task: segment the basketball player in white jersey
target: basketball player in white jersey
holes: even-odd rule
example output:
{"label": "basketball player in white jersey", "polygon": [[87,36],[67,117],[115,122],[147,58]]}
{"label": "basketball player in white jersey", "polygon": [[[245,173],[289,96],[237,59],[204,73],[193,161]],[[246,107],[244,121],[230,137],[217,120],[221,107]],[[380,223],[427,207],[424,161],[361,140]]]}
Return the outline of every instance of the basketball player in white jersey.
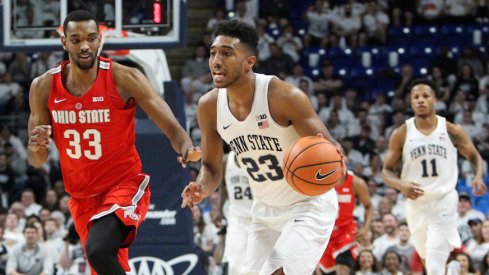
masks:
{"label": "basketball player in white jersey", "polygon": [[198,122],[202,132],[202,167],[196,182],[190,182],[182,192],[182,207],[191,206],[213,193],[221,181],[222,173],[223,139],[236,154],[240,166],[247,171],[254,199],[251,212],[253,221],[250,226],[246,253],[243,250],[243,265],[239,274],[254,274],[267,275],[274,274],[301,275],[312,274],[327,244],[333,228],[338,209],[337,195],[334,189],[320,196],[309,197],[294,191],[285,181],[282,170],[282,163],[285,150],[300,137],[321,134],[330,141],[336,144],[314,110],[307,96],[299,89],[273,76],[255,74],[252,69],[256,62],[258,37],[255,28],[237,20],[231,20],[218,25],[213,43],[210,48],[209,66],[211,71],[215,88],[200,98],[198,106]]}
{"label": "basketball player in white jersey", "polygon": [[[457,154],[457,149],[465,158],[469,160],[476,175],[472,183],[472,190],[475,195],[483,195],[486,191],[486,187],[482,180],[482,159],[467,134],[461,126],[449,122],[443,117],[437,116],[435,112],[436,99],[435,86],[433,82],[423,79],[417,79],[412,82],[410,90],[411,106],[415,115],[394,131],[390,137],[389,148],[384,161],[383,177],[386,184],[399,190],[408,198],[406,204],[406,219],[417,251],[423,260],[428,275],[445,274],[445,266],[450,252],[461,245],[460,237],[457,231],[457,209],[458,195],[455,189],[458,177]],[[397,176],[396,169],[401,160],[402,164],[400,177]]]}
{"label": "basketball player in white jersey", "polygon": [[[246,171],[240,167],[237,161],[236,154],[231,150],[224,158],[224,183],[219,187],[220,203],[217,216],[220,218],[224,217],[227,222],[223,256],[222,260],[225,272],[224,275],[238,275],[242,264],[243,252],[246,251],[249,227],[252,221],[251,214],[252,199],[253,199],[248,177]],[[224,202],[228,203],[227,211],[224,210]]]}

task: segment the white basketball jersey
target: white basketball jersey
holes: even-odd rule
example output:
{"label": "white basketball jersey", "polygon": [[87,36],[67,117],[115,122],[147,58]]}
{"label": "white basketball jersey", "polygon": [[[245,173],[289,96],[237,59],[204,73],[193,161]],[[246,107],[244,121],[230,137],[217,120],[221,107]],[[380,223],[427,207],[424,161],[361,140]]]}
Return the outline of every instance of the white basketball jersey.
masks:
{"label": "white basketball jersey", "polygon": [[250,113],[244,121],[237,120],[229,109],[226,89],[219,89],[217,107],[217,130],[222,138],[236,154],[240,165],[247,172],[254,198],[270,206],[282,206],[305,200],[310,198],[295,191],[290,187],[283,176],[282,166],[284,151],[300,136],[292,125],[284,127],[276,123],[270,115],[268,103],[268,83],[273,76],[255,74],[255,93]]}
{"label": "white basketball jersey", "polygon": [[458,177],[457,155],[457,151],[450,139],[448,134],[446,121],[445,117],[437,116],[437,125],[435,130],[427,136],[417,130],[415,123],[414,117],[406,120],[407,131],[402,153],[403,165],[401,175],[401,179],[418,183],[424,191],[424,195],[419,198],[420,200],[443,196],[455,189]]}
{"label": "white basketball jersey", "polygon": [[225,170],[225,181],[228,194],[229,206],[229,215],[233,215],[241,217],[251,217],[251,212],[252,199],[253,199],[246,170],[240,168],[236,163],[235,153],[232,150],[227,157],[227,162]]}

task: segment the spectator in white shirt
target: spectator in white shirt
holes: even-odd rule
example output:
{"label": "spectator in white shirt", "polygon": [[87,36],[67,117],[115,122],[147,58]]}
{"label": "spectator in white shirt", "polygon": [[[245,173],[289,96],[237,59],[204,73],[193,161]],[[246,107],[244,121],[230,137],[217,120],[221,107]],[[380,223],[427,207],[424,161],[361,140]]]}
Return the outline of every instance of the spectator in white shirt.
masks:
{"label": "spectator in white shirt", "polygon": [[316,2],[310,7],[306,13],[306,19],[309,24],[308,33],[304,37],[304,41],[306,46],[316,46],[325,47],[329,43],[330,27],[331,16],[329,12],[325,12],[323,8],[324,2],[323,0],[316,0]]}
{"label": "spectator in white shirt", "polygon": [[6,218],[4,226],[4,232],[3,236],[4,242],[9,252],[15,245],[24,243],[25,241],[24,237],[21,231],[18,227],[19,223],[19,218],[17,214],[13,213],[9,213]]}
{"label": "spectator in white shirt", "polygon": [[[471,257],[474,265],[478,270],[484,258],[484,257],[489,251],[489,220],[482,220],[482,225],[480,228],[480,240],[473,245],[467,246],[466,251]],[[480,220],[475,219],[470,221],[468,223],[470,227],[471,222],[479,222]]]}
{"label": "spectator in white shirt", "polygon": [[291,56],[294,61],[294,62],[298,62],[300,59],[300,54],[302,50],[303,46],[303,44],[301,38],[295,35],[294,34],[294,27],[291,25],[287,25],[284,30],[280,36],[277,40],[277,44],[282,47],[283,52],[288,55]]}
{"label": "spectator in white shirt", "polygon": [[340,37],[340,48],[342,45],[341,41],[343,38],[348,45],[353,48],[361,45],[358,44],[358,35],[362,27],[362,22],[360,16],[355,16],[352,12],[351,4],[348,3],[343,6],[344,14],[338,14],[333,21],[333,33],[339,37]]}
{"label": "spectator in white shirt", "polygon": [[382,221],[384,228],[384,234],[374,240],[373,244],[374,246],[373,253],[380,262],[383,258],[384,254],[389,247],[398,243],[398,239],[397,228],[398,223],[396,217],[392,214],[386,214],[382,217]]}
{"label": "spectator in white shirt", "polygon": [[378,43],[385,44],[386,40],[386,33],[387,27],[390,21],[388,15],[382,11],[377,1],[369,1],[367,12],[363,18],[363,24],[367,32],[368,37],[371,43]]}
{"label": "spectator in white shirt", "polygon": [[26,216],[35,215],[39,215],[39,211],[43,207],[35,202],[35,196],[34,192],[30,189],[26,189],[22,192],[21,197],[21,203],[25,206],[25,210]]}
{"label": "spectator in white shirt", "polygon": [[10,72],[6,72],[3,76],[3,78],[1,82],[0,83],[0,110],[4,110],[5,107],[11,99],[17,96],[22,94],[23,90],[22,86],[18,83],[13,81],[12,76]]}
{"label": "spectator in white shirt", "polygon": [[465,243],[472,237],[470,229],[468,225],[468,221],[473,219],[477,219],[484,220],[486,216],[478,210],[472,208],[471,199],[470,195],[466,192],[459,192],[458,213],[458,229],[462,242]]}

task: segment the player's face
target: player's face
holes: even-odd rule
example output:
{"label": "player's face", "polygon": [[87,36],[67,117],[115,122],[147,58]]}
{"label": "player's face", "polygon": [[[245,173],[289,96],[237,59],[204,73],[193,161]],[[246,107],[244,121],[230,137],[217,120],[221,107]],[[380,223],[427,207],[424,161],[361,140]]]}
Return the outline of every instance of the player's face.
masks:
{"label": "player's face", "polygon": [[215,38],[210,48],[209,66],[215,87],[220,88],[228,87],[238,80],[243,75],[249,72],[256,61],[255,57],[251,55],[244,45],[240,43],[240,39],[221,35]]}
{"label": "player's face", "polygon": [[66,37],[62,37],[62,42],[64,49],[68,52],[70,60],[73,63],[79,68],[83,70],[87,70],[93,67],[96,61],[97,52],[101,41],[101,36],[98,31],[96,22],[92,20],[86,21],[73,21],[68,23],[66,32]]}
{"label": "player's face", "polygon": [[411,106],[416,116],[425,116],[434,115],[435,113],[436,98],[434,97],[434,93],[428,85],[420,84],[413,87],[411,93],[410,100],[411,98]]}

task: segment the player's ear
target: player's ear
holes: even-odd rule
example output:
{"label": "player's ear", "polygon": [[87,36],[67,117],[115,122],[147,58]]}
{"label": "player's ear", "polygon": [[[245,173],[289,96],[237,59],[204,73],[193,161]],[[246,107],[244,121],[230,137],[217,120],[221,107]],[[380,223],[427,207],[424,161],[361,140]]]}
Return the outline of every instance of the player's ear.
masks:
{"label": "player's ear", "polygon": [[64,50],[68,50],[66,48],[66,44],[67,38],[63,35],[61,35],[61,40],[62,46]]}
{"label": "player's ear", "polygon": [[246,60],[246,67],[247,71],[252,70],[253,66],[256,64],[256,56],[249,56]]}

